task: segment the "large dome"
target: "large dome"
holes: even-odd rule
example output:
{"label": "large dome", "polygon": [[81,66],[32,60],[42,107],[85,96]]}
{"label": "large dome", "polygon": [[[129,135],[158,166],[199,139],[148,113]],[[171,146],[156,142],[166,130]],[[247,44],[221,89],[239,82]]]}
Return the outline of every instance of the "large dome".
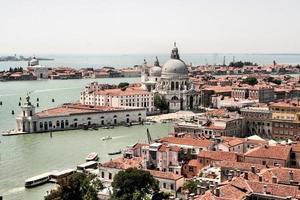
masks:
{"label": "large dome", "polygon": [[188,74],[188,70],[186,65],[182,60],[178,59],[170,59],[164,64],[162,70],[162,74],[171,74],[186,75]]}

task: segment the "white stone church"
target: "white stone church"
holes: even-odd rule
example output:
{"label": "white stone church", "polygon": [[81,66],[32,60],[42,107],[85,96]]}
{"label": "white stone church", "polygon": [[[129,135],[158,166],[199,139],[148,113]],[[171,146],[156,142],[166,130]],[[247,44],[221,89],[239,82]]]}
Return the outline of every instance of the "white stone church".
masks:
{"label": "white stone church", "polygon": [[189,79],[188,72],[188,68],[184,61],[180,59],[179,53],[175,43],[171,53],[170,59],[161,67],[157,58],[153,66],[149,67],[145,61],[143,66],[141,80],[143,88],[154,93],[157,93],[165,98],[168,103],[170,112],[175,112],[181,110],[193,110],[197,109],[198,105],[198,95],[194,88],[193,83]]}

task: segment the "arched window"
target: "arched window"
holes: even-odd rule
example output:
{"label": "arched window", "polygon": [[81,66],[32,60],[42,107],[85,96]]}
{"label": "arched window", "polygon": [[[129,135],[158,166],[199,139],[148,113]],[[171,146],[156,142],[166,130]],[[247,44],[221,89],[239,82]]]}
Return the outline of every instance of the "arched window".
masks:
{"label": "arched window", "polygon": [[174,82],[172,80],[171,85],[171,90],[174,90]]}
{"label": "arched window", "polygon": [[74,121],[78,121],[77,117],[76,119],[75,117]]}
{"label": "arched window", "polygon": [[52,121],[49,121],[49,126],[51,129],[52,125]]}
{"label": "arched window", "polygon": [[177,96],[174,96],[170,99],[173,100],[179,100]]}
{"label": "arched window", "polygon": [[42,130],[43,126],[43,123],[41,121],[40,123],[40,127]]}
{"label": "arched window", "polygon": [[179,88],[179,82],[176,82],[176,90],[180,89]]}
{"label": "arched window", "polygon": [[68,120],[66,120],[65,123],[66,126],[70,125],[69,124]]}
{"label": "arched window", "polygon": [[59,120],[57,120],[56,125],[58,128],[60,125],[60,124]]}
{"label": "arched window", "polygon": [[129,117],[129,114],[126,114],[126,117]]}
{"label": "arched window", "polygon": [[114,115],[114,118],[117,118],[117,115]]}

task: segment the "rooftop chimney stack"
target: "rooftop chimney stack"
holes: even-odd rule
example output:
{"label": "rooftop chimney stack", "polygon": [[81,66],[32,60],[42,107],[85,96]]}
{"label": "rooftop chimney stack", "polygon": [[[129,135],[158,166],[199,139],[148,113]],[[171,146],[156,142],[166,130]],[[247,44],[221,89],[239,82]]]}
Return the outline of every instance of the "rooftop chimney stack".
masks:
{"label": "rooftop chimney stack", "polygon": [[252,173],[256,173],[255,166],[251,166],[251,171]]}
{"label": "rooftop chimney stack", "polygon": [[272,176],[272,183],[277,184],[277,177],[276,176]]}

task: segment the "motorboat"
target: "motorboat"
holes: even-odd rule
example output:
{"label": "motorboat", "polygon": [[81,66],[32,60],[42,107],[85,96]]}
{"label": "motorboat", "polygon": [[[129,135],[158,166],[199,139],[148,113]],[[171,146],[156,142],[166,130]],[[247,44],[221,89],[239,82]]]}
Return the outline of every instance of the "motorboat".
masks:
{"label": "motorboat", "polygon": [[102,137],[102,141],[109,140],[113,139],[112,138],[111,136],[104,136],[106,137]]}
{"label": "motorboat", "polygon": [[88,154],[86,158],[86,160],[87,162],[92,161],[97,161],[99,158],[97,153],[96,152],[92,152]]}
{"label": "motorboat", "polygon": [[122,151],[120,149],[119,151],[113,152],[108,153],[108,155],[117,155],[122,153]]}
{"label": "motorboat", "polygon": [[48,172],[48,173],[41,174],[30,178],[25,180],[25,187],[28,188],[32,187],[46,183],[50,180],[51,173]]}

